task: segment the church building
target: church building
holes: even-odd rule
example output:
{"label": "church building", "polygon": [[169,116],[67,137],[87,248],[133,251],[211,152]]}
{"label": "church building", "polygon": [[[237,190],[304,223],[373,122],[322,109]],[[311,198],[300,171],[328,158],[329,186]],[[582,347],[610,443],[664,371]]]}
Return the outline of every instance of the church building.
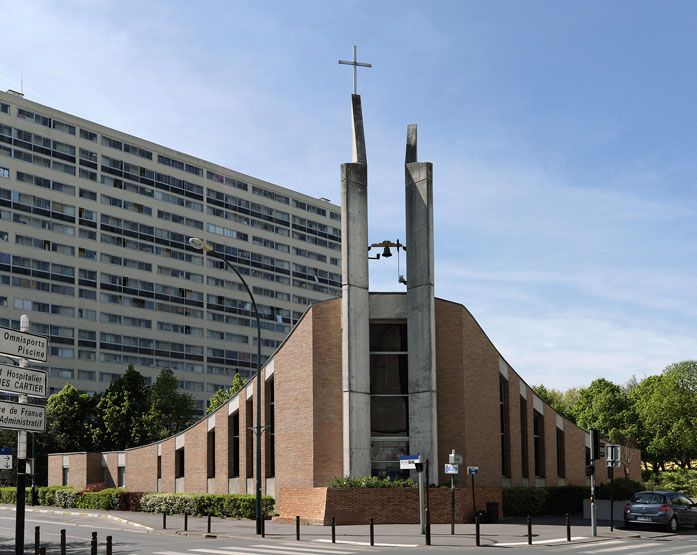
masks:
{"label": "church building", "polygon": [[[416,478],[416,471],[400,470],[400,456],[418,454],[427,465],[427,482],[433,486],[451,483],[443,468],[452,450],[464,458],[457,477],[457,518],[461,522],[490,502],[501,503],[502,488],[514,486],[587,485],[585,468],[588,463],[590,435],[546,405],[500,353],[464,305],[434,296],[433,164],[417,161],[417,126],[408,125],[405,164],[406,245],[384,245],[407,249],[406,293],[369,292],[368,194],[367,163],[360,95],[352,95],[353,161],[341,165],[342,296],[312,305],[261,370],[261,479],[263,494],[274,496],[279,516],[327,524],[334,515],[338,524],[365,523],[371,516],[376,523],[419,522],[418,494],[413,487],[358,491],[326,487],[329,480],[339,477],[382,476]],[[156,443],[119,452],[50,454],[48,484],[84,487],[89,483],[104,482],[134,491],[234,493],[254,493],[256,474],[256,378],[216,411],[181,433]],[[431,487],[430,502],[433,522],[450,522],[450,490]],[[622,474],[640,481],[640,453],[635,449],[624,449]],[[600,483],[608,480],[603,459],[599,461],[596,477]],[[480,469],[473,483],[464,473],[467,466]]]}

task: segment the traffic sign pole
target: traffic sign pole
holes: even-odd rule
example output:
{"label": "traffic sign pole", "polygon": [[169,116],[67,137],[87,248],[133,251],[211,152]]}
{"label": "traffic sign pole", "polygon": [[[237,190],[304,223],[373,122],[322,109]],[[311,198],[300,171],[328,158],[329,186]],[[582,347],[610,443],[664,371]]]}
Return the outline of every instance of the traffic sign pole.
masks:
{"label": "traffic sign pole", "polygon": [[[26,465],[26,441],[27,436],[25,430],[19,430],[18,435],[17,458],[17,479],[16,524],[16,555],[23,555],[24,551],[25,509],[25,487]],[[30,327],[28,315],[22,315],[20,321],[20,331],[24,333],[29,332]],[[28,399],[26,394],[19,394],[19,404],[28,404]],[[28,363],[26,358],[19,358],[19,368],[26,368]]]}

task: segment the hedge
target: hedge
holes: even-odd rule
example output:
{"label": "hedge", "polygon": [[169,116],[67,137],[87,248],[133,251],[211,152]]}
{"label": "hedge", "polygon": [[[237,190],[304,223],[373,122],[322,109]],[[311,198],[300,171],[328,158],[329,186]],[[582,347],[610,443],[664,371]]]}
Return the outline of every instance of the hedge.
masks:
{"label": "hedge", "polygon": [[[115,510],[152,512],[172,514],[188,514],[198,516],[210,515],[221,517],[244,518],[254,518],[256,510],[256,499],[254,495],[246,494],[210,494],[126,492],[119,488],[111,488],[98,491],[81,491],[65,486],[36,487],[38,505],[51,505],[63,508],[73,508],[99,510]],[[16,487],[2,487],[0,491],[0,504],[16,504]],[[261,498],[263,515],[270,516],[274,514],[275,503],[273,498],[266,496]],[[31,488],[25,488],[25,500],[28,505],[31,500]]]}
{"label": "hedge", "polygon": [[417,487],[417,483],[410,479],[398,479],[394,480],[389,478],[380,478],[375,476],[355,477],[344,476],[344,477],[335,478],[327,482],[327,487],[332,488],[390,488],[413,487]]}
{"label": "hedge", "polygon": [[[614,480],[613,487],[613,496],[615,500],[630,499],[633,494],[642,490],[646,487],[639,482],[626,478],[619,478]],[[610,483],[608,482],[596,487],[595,492],[597,499],[610,499]]]}
{"label": "hedge", "polygon": [[[141,511],[146,512],[173,514],[187,514],[198,516],[210,515],[220,517],[245,518],[255,518],[256,500],[255,495],[247,494],[199,494],[177,493],[147,493],[140,498]],[[274,499],[265,495],[262,499],[262,513],[266,516],[272,516],[274,512]]]}

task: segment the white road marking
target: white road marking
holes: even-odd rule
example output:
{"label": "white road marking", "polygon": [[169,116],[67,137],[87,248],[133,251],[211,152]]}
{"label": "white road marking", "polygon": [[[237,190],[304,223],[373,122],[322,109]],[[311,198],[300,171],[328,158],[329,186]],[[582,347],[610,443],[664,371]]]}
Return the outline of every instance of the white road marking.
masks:
{"label": "white road marking", "polygon": [[[328,554],[333,553],[337,555],[348,555],[354,553],[354,551],[338,551],[332,548],[322,549],[317,549],[297,547],[291,547],[287,545],[283,545],[281,549],[288,550],[297,552],[308,553],[323,553]],[[250,547],[256,548],[260,548],[265,550],[270,549],[276,549],[269,544],[265,545],[261,545],[257,544]]]}
{"label": "white road marking", "polygon": [[610,547],[602,549],[585,551],[580,551],[579,553],[589,554],[606,553],[612,553],[622,551],[644,549],[661,545],[666,545],[659,543],[655,542],[647,543],[640,543],[633,540],[631,545],[625,545],[614,547]]}
{"label": "white road marking", "polygon": [[[420,544],[408,544],[386,543],[377,543],[377,542],[373,544],[376,547],[419,547]],[[337,540],[335,544],[343,544],[363,546],[370,546],[370,542],[361,542],[345,540]],[[331,542],[331,540],[325,539],[315,539],[311,541],[318,542]]]}
{"label": "white road marking", "polygon": [[[533,541],[533,544],[536,545],[557,544],[556,543],[566,542],[567,538],[559,538],[547,540],[543,540]],[[527,541],[523,542],[518,542],[496,543],[491,544],[492,547],[508,547],[528,545]],[[588,539],[587,537],[571,537],[572,541],[579,540]]]}

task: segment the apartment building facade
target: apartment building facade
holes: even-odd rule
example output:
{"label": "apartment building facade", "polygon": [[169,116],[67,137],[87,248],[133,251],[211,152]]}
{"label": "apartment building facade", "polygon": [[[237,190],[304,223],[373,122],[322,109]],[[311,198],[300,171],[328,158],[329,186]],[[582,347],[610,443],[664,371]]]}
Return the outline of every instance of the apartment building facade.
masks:
{"label": "apartment building facade", "polygon": [[51,393],[69,383],[86,392],[105,390],[131,364],[152,383],[163,367],[173,369],[181,387],[192,395],[200,414],[208,398],[219,388],[228,386],[236,371],[248,379],[257,369],[256,325],[249,297],[234,274],[187,244],[190,237],[201,237],[226,257],[243,274],[254,294],[262,324],[262,362],[274,352],[311,303],[341,295],[341,217],[338,205],[293,191],[28,100],[17,92],[0,92],[0,326],[18,329],[20,314],[29,314],[32,332],[50,337],[50,353],[47,365]]}

